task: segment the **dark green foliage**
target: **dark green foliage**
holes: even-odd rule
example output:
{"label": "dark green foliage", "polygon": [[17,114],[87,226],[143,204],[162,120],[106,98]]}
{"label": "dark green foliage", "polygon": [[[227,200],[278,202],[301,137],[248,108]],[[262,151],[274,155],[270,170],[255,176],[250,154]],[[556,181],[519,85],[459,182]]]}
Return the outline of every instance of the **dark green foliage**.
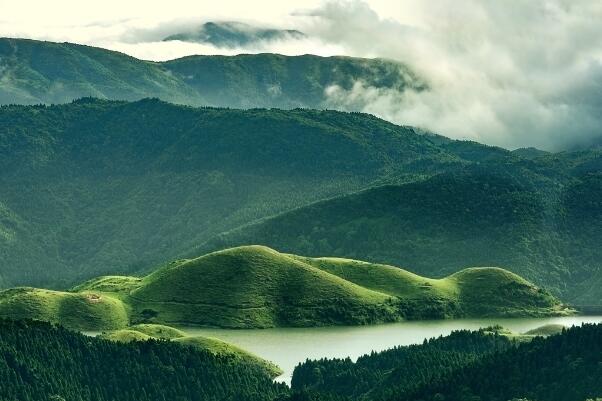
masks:
{"label": "dark green foliage", "polygon": [[281,251],[314,256],[339,256],[407,267],[423,276],[442,276],[469,266],[498,266],[507,268],[569,300],[585,305],[598,303],[602,286],[601,251],[601,151],[551,154],[527,160],[502,149],[428,135],[363,114],[304,110],[255,110],[196,109],[147,100],[131,103],[83,99],[65,106],[5,106],[0,111],[0,261],[5,267],[0,274],[0,285],[64,286],[102,273],[125,274],[148,269],[181,256],[193,256],[236,245],[265,244]]}
{"label": "dark green foliage", "polygon": [[420,345],[398,347],[385,351],[364,356],[353,362],[349,359],[326,359],[315,361],[309,360],[295,368],[291,388],[296,391],[307,391],[342,396],[351,399],[385,400],[390,395],[416,388],[429,383],[439,377],[444,377],[460,367],[464,366],[487,354],[506,350],[512,346],[512,342],[503,336],[487,334],[483,332],[457,331],[448,336],[429,340]]}
{"label": "dark green foliage", "polygon": [[0,401],[39,401],[43,400],[96,401],[153,401],[162,400],[179,401],[224,400],[257,401],[270,400],[287,391],[285,386],[273,383],[271,378],[265,370],[253,364],[245,364],[239,359],[216,355],[189,347],[165,341],[134,342],[127,344],[92,338],[44,323],[24,321],[18,322],[0,320]]}
{"label": "dark green foliage", "polygon": [[117,100],[136,100],[146,97],[156,97],[166,101],[197,106],[220,106],[241,108],[260,107],[292,108],[296,107],[319,108],[341,106],[349,111],[361,109],[362,105],[339,105],[331,102],[325,93],[331,85],[349,90],[357,80],[374,87],[402,91],[409,87],[420,91],[425,85],[405,67],[397,62],[377,59],[373,60],[344,57],[332,57],[324,58],[310,55],[290,57],[272,54],[228,56],[193,56],[161,63],[139,60],[124,54],[103,49],[67,43],[57,43],[29,40],[0,38],[0,104],[64,103],[87,96]]}
{"label": "dark green foliage", "polygon": [[544,401],[580,401],[598,398],[602,392],[602,325],[585,325],[572,328],[547,338],[537,337],[529,342],[515,343],[496,334],[488,334],[484,331],[474,332],[456,332],[447,337],[425,341],[423,345],[402,347],[361,357],[356,363],[346,360],[330,360],[308,361],[295,368],[292,385],[295,393],[286,400],[295,401],[343,400],[382,401],[503,401],[524,399]]}
{"label": "dark green foliage", "polygon": [[[519,160],[508,162],[495,160],[464,168],[462,172],[447,173],[403,185],[388,185],[310,205],[216,237],[200,248],[205,251],[253,242],[265,244],[281,251],[314,256],[336,256],[360,259],[406,267],[419,274],[429,276],[442,276],[469,266],[502,266],[579,304],[596,303],[601,297],[602,241],[602,169],[584,174],[562,162],[543,160],[536,163]],[[592,158],[579,164],[579,169],[597,159],[592,151]],[[459,154],[466,158],[477,158],[463,150]]]}
{"label": "dark green foliage", "polygon": [[62,286],[105,273],[129,273],[173,259],[217,234],[265,217],[321,199],[361,189],[388,175],[412,177],[463,163],[457,156],[439,149],[429,137],[418,135],[410,128],[396,126],[371,116],[327,111],[309,111],[196,109],[150,100],[128,103],[83,99],[71,104],[59,106],[5,106],[0,109],[0,243],[0,285]]}
{"label": "dark green foliage", "polygon": [[585,325],[566,330],[563,334],[549,337],[545,339],[540,337],[505,352],[487,356],[463,368],[437,379],[417,390],[392,396],[390,400],[421,401],[440,400],[469,401],[475,400],[490,401],[503,401],[515,398],[524,398],[543,401],[581,401],[586,399],[599,397],[602,393],[602,325]]}

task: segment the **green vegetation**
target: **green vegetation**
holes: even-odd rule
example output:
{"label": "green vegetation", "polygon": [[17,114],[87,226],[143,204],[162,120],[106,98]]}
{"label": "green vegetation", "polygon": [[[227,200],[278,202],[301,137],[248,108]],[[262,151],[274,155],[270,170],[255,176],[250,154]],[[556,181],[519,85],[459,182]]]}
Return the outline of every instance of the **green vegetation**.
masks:
{"label": "green vegetation", "polygon": [[538,336],[548,336],[563,333],[561,332],[567,328],[564,325],[558,324],[548,324],[528,331],[524,333],[525,335]]}
{"label": "green vegetation", "polygon": [[194,347],[208,352],[215,355],[226,357],[247,365],[255,365],[264,370],[272,377],[274,378],[282,374],[282,370],[278,366],[255,355],[247,351],[233,345],[214,338],[198,336],[187,336],[173,340],[177,343]]}
{"label": "green vegetation", "polygon": [[198,336],[188,336],[183,332],[179,330],[168,326],[153,324],[139,324],[123,329],[101,333],[100,337],[114,341],[128,343],[134,341],[146,341],[150,339],[163,340],[169,340],[185,346],[191,346],[210,353],[214,355],[223,356],[245,365],[255,365],[267,371],[270,376],[275,377],[282,374],[282,370],[274,364],[231,344],[213,338]]}
{"label": "green vegetation", "polygon": [[134,310],[134,320],[140,320],[149,315],[149,320],[168,323],[206,325],[228,327],[310,326],[330,324],[362,324],[392,321],[398,319],[393,300],[390,296],[364,288],[265,247],[253,246],[226,250],[168,266],[153,273],[145,278],[141,286],[130,294],[129,298]]}
{"label": "green vegetation", "polygon": [[539,400],[544,401],[578,401],[598,399],[602,391],[602,325],[587,325],[565,329],[561,333],[547,337],[534,337],[528,342],[513,341],[501,333],[504,329],[497,327],[475,331],[455,331],[448,336],[425,340],[423,344],[399,347],[360,357],[355,363],[348,359],[309,360],[297,366],[292,379],[292,389],[272,381],[273,372],[243,352],[232,354],[232,348],[212,339],[189,339],[178,345],[178,338],[170,341],[148,338],[136,329],[165,333],[169,328],[154,326],[139,326],[131,329],[140,335],[125,334],[117,341],[88,337],[44,322],[0,320],[0,400],[15,401],[60,400],[86,401],[92,399],[100,401],[195,400],[202,401],[232,400],[249,401],[389,401],[393,400],[428,401],[452,400],[463,401]]}
{"label": "green vegetation", "polygon": [[129,323],[127,308],[120,300],[104,294],[100,295],[86,292],[78,293],[70,293],[30,288],[16,288],[0,292],[0,318],[27,319],[34,319],[60,324],[66,327],[78,330],[92,331],[117,328],[125,326]]}
{"label": "green vegetation", "polygon": [[510,349],[514,345],[507,337],[496,334],[491,335],[484,331],[455,331],[448,336],[425,340],[423,344],[397,347],[378,353],[362,356],[355,363],[349,359],[335,359],[309,360],[295,367],[292,382],[292,388],[295,392],[314,393],[332,396],[337,395],[346,400],[385,400],[395,394],[427,384],[436,378],[444,376],[486,355]]}
{"label": "green vegetation", "polygon": [[585,325],[564,330],[560,334],[547,337],[536,337],[527,342],[515,342],[498,334],[499,328],[494,328],[493,333],[486,330],[476,332],[458,331],[448,336],[426,341],[421,345],[401,347],[361,357],[355,363],[347,359],[308,361],[298,366],[295,370],[292,382],[294,393],[286,400],[379,401],[389,400],[434,401],[446,400],[463,401],[483,400],[487,401],[514,400],[577,401],[597,398],[602,392],[602,331],[602,325]]}
{"label": "green vegetation", "polygon": [[[501,266],[577,305],[596,305],[601,296],[602,188],[602,151],[550,154],[526,158],[503,149],[443,138],[392,124],[364,114],[305,110],[252,110],[196,109],[147,100],[131,103],[84,99],[63,106],[8,106],[0,108],[0,264],[0,285],[6,287],[22,285],[63,289],[96,276],[142,274],[175,259],[247,244],[262,244],[283,252],[312,256],[334,256],[409,267],[419,275],[441,278],[470,266]],[[121,293],[129,293],[137,284],[135,279],[124,282]]]}
{"label": "green vegetation", "polygon": [[272,54],[225,56],[193,56],[161,63],[144,61],[113,51],[68,43],[58,43],[19,39],[0,38],[0,71],[2,78],[0,89],[0,104],[13,104],[64,103],[87,96],[116,100],[137,100],[147,97],[156,97],[166,101],[196,106],[214,106],[238,108],[289,108],[362,107],[356,106],[333,104],[326,95],[326,89],[333,86],[349,90],[357,80],[373,87],[402,91],[409,87],[420,90],[425,85],[405,67],[397,62],[377,59],[373,60],[344,57],[321,57],[308,55],[291,57]]}
{"label": "green vegetation", "polygon": [[169,400],[221,401],[225,400],[256,401],[272,401],[280,394],[285,394],[289,391],[284,385],[273,382],[271,374],[263,367],[246,359],[226,354],[217,354],[192,347],[161,340],[135,341],[125,344],[103,339],[87,337],[47,323],[26,321],[16,322],[0,320],[0,400],[21,401],[57,400],[82,401],[146,401]]}
{"label": "green vegetation", "polygon": [[553,296],[516,275],[501,268],[468,268],[442,279],[428,279],[396,267],[336,258],[299,258],[321,269],[366,288],[396,297],[401,301],[404,316],[410,318],[427,318],[505,316],[516,316],[545,315],[561,313],[562,308]]}
{"label": "green vegetation", "polygon": [[357,190],[396,170],[413,177],[420,172],[463,162],[452,154],[441,152],[429,138],[370,116],[326,111],[309,111],[192,109],[151,100],[127,103],[83,99],[72,104],[59,106],[8,106],[0,108],[0,186],[2,241],[0,282],[7,286],[23,285],[65,288],[94,276],[137,273],[177,258],[217,234],[261,218],[328,197]]}
{"label": "green vegetation", "polygon": [[[602,243],[602,201],[602,184],[600,172],[568,177],[536,174],[516,165],[496,164],[472,166],[460,172],[440,174],[424,180],[398,185],[386,185],[316,203],[219,235],[199,247],[200,252],[253,242],[263,244],[285,252],[315,256],[331,255],[410,267],[419,274],[441,277],[469,266],[502,266],[578,304],[596,305],[600,298],[601,278],[599,271],[602,254],[596,243]],[[600,154],[593,152],[588,160],[579,162],[579,169],[584,169],[600,158]],[[537,168],[538,172],[560,162],[546,159]],[[565,172],[571,172],[568,166],[562,166]],[[575,156],[564,155],[569,161]]]}
{"label": "green vegetation", "polygon": [[[109,334],[109,338],[126,341],[153,338],[181,340],[183,333],[168,327],[153,324],[213,326],[231,328],[256,328],[286,326],[312,326],[346,324],[369,324],[411,319],[494,316],[498,317],[563,315],[574,313],[553,296],[514,274],[499,268],[473,268],[464,270],[443,279],[428,279],[395,267],[350,260],[326,258],[315,259],[279,253],[263,246],[246,246],[212,253],[193,259],[173,262],[142,278],[110,276],[90,280],[68,292],[18,288],[0,293],[0,316],[19,319],[26,318],[48,321],[83,330],[101,330],[124,329]],[[129,328],[129,323],[144,323]]]}
{"label": "green vegetation", "polygon": [[518,333],[505,328],[499,325],[492,326],[479,330],[487,334],[500,335],[512,340],[519,342],[527,342],[536,337],[547,337],[553,335],[561,334],[566,328],[564,325],[556,324],[549,324],[528,331],[523,333]]}

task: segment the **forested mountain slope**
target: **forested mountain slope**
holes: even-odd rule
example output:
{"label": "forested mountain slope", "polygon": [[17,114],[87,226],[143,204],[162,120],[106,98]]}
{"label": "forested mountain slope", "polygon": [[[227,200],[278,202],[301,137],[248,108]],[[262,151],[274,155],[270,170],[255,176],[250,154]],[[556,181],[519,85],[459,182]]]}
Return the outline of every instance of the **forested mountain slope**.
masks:
{"label": "forested mountain slope", "polygon": [[166,341],[135,342],[124,344],[96,338],[92,338],[41,322],[15,322],[0,320],[0,400],[15,401],[65,400],[74,401],[133,401],[188,400],[210,401],[214,400],[267,401],[287,392],[285,385],[273,383],[271,376],[262,367],[233,358]]}
{"label": "forested mountain slope", "polygon": [[602,151],[590,151],[521,157],[503,149],[426,134],[363,114],[305,110],[233,110],[177,106],[149,99],[131,103],[87,99],[60,106],[5,106],[0,109],[0,255],[2,286],[28,285],[62,287],[101,274],[139,272],[181,256],[193,257],[207,252],[238,245],[265,244],[280,251],[315,256],[338,256],[406,267],[426,276],[443,276],[470,266],[502,266],[578,304],[590,304],[600,299],[602,218]]}
{"label": "forested mountain slope", "polygon": [[403,65],[393,61],[344,57],[321,57],[309,55],[289,57],[273,54],[226,56],[192,56],[163,63],[140,60],[120,53],[99,48],[68,43],[58,43],[19,39],[0,38],[0,104],[12,104],[63,103],[87,96],[117,100],[137,100],[147,97],[156,97],[166,101],[197,106],[218,106],[242,108],[263,107],[293,108],[297,107],[316,108],[338,108],[343,106],[331,102],[326,93],[331,86],[350,90],[357,81],[376,88],[385,88],[403,92],[406,88],[421,89],[426,86]]}
{"label": "forested mountain slope", "polygon": [[[413,129],[394,125],[369,115],[307,110],[255,110],[197,109],[150,100],[131,103],[84,99],[71,104],[56,106],[5,106],[0,109],[0,244],[0,285],[66,286],[79,280],[107,273],[128,273],[171,260],[224,231],[322,199],[361,190],[383,180],[405,181],[474,163],[451,146],[446,138],[417,134]],[[497,161],[512,157],[508,152],[471,143],[465,143],[473,152],[466,157],[491,154]]]}
{"label": "forested mountain slope", "polygon": [[[564,155],[564,162],[544,159],[533,163],[482,163],[464,169],[405,184],[379,186],[358,193],[316,203],[221,235],[202,245],[200,250],[205,251],[250,243],[260,243],[287,252],[316,256],[327,255],[364,259],[370,261],[412,267],[417,273],[436,276],[448,274],[468,266],[503,266],[580,304],[596,304],[602,295],[599,279],[602,268],[602,252],[598,244],[602,243],[602,171],[595,165],[601,154],[592,152],[589,158],[577,162],[579,167],[571,167],[575,155]],[[522,164],[530,168],[516,168]]]}

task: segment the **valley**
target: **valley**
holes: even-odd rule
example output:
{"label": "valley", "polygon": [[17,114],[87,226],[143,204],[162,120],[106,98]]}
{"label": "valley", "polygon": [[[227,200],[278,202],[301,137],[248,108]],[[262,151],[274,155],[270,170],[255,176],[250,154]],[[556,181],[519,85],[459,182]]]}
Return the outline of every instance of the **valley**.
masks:
{"label": "valley", "polygon": [[20,20],[13,11],[0,10],[0,31],[23,32],[29,39],[0,37],[0,401],[601,401],[602,389],[602,155],[599,89],[602,53],[585,38],[596,36],[598,8],[557,3],[506,6],[477,1],[435,7],[403,4],[377,11],[372,1],[326,1],[295,11],[286,3],[196,4],[188,3],[102,4],[93,19],[56,0],[48,9],[35,4],[36,14]]}

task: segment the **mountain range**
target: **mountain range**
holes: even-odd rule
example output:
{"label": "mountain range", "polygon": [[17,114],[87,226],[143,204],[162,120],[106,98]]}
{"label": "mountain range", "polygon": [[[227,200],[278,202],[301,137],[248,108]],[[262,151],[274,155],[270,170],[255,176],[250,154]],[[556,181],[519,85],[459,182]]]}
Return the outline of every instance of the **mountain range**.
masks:
{"label": "mountain range", "polygon": [[177,257],[189,257],[235,245],[264,244],[285,252],[319,256],[337,256],[408,267],[419,274],[441,277],[470,266],[499,266],[514,271],[568,301],[586,305],[600,298],[601,180],[601,152],[597,150],[523,156],[515,152],[471,142],[459,141],[392,124],[366,114],[308,110],[236,110],[179,106],[149,99],[132,103],[86,98],[69,104],[53,106],[5,106],[0,109],[0,235],[3,268],[0,278],[2,286],[29,285],[62,288],[98,275],[141,273]]}
{"label": "mountain range", "polygon": [[[357,81],[374,88],[384,88],[401,92],[408,88],[419,90],[427,86],[403,64],[389,60],[342,57],[321,57],[309,55],[289,57],[275,54],[250,54],[234,56],[191,56],[165,62],[153,62],[141,60],[117,52],[82,45],[19,39],[0,38],[0,104],[39,104],[64,103],[87,96],[115,100],[137,100],[148,97],[155,97],[169,102],[197,106],[213,106],[237,108],[339,108],[345,110],[352,106],[339,104],[328,96],[327,88],[351,89]],[[360,111],[362,104],[354,106]]]}

